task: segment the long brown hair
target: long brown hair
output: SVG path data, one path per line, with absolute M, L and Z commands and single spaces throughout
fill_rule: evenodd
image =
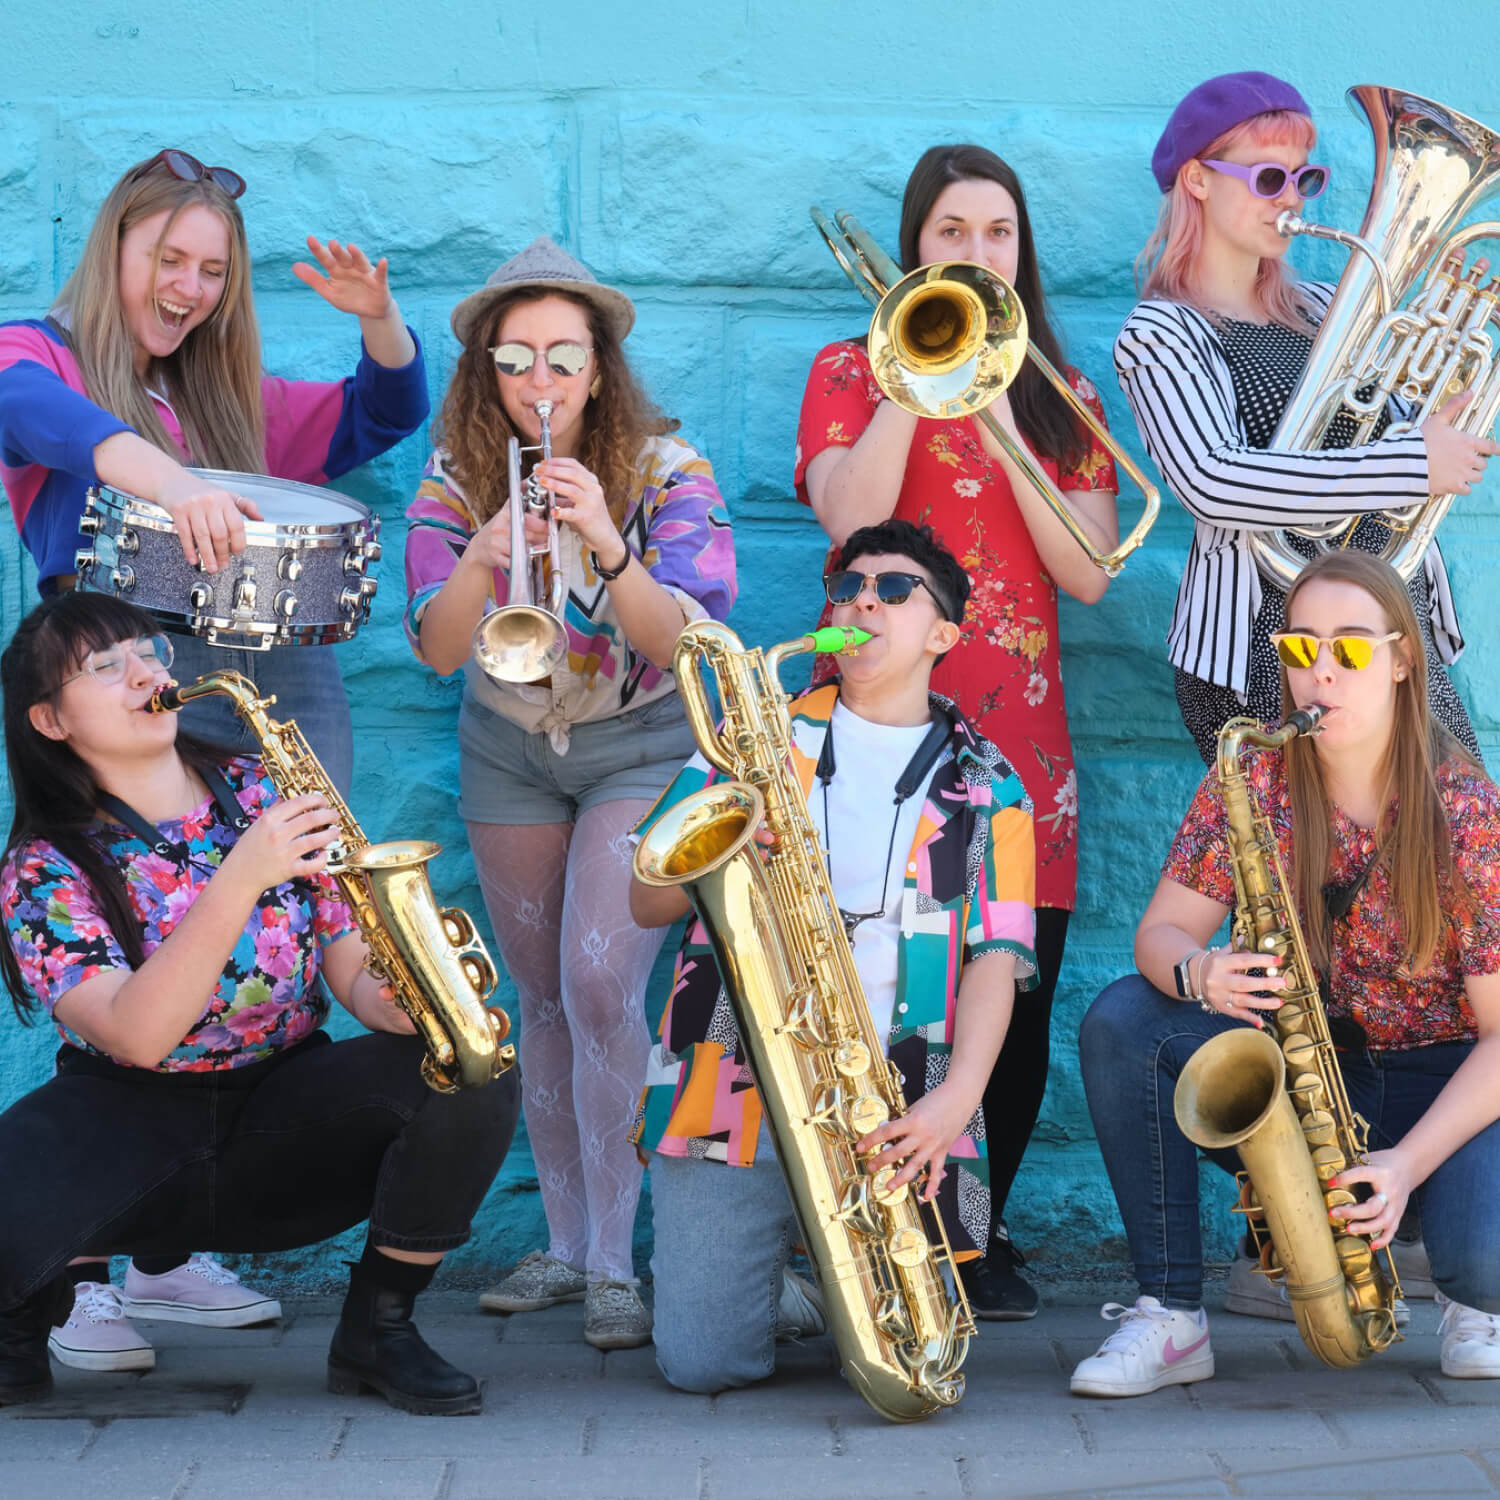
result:
M 955 181 L 990 180 L 1004 188 L 1016 203 L 1019 258 L 1014 288 L 1027 315 L 1030 340 L 1056 368 L 1064 368 L 1063 345 L 1051 326 L 1041 280 L 1025 195 L 1016 172 L 995 153 L 974 143 L 932 146 L 922 155 L 909 176 L 903 199 L 899 233 L 900 260 L 904 272 L 920 267 L 919 236 L 940 194 Z M 1072 409 L 1031 362 L 1024 363 L 1008 393 L 1020 433 L 1037 452 L 1066 468 L 1082 460 L 1088 448 L 1083 429 Z
M 494 517 L 507 501 L 507 448 L 514 431 L 500 400 L 491 350 L 507 312 L 519 305 L 555 296 L 574 303 L 586 312 L 597 366 L 599 389 L 584 409 L 579 461 L 599 479 L 612 514 L 618 525 L 637 486 L 640 450 L 648 438 L 675 431 L 679 424 L 660 411 L 641 388 L 607 317 L 594 304 L 559 287 L 525 288 L 498 300 L 487 316 L 474 322 L 451 379 L 433 431 L 434 442 L 445 450 L 477 522 Z
M 211 468 L 258 472 L 265 468 L 260 343 L 250 284 L 250 260 L 243 221 L 237 203 L 210 180 L 182 181 L 161 164 L 149 169 L 142 161 L 117 181 L 95 218 L 82 256 L 52 309 L 65 328 L 90 398 L 175 458 L 179 455 L 147 390 L 159 386 L 179 418 L 192 462 Z M 121 237 L 138 222 L 165 211 L 169 216 L 155 250 L 153 277 L 159 268 L 162 245 L 182 211 L 197 204 L 219 215 L 229 231 L 229 254 L 223 293 L 209 317 L 186 335 L 178 349 L 165 360 L 153 360 L 143 383 L 134 370 L 134 347 L 120 295 L 119 264 Z
M 1353 549 L 1324 553 L 1303 569 L 1286 598 L 1286 619 L 1292 621 L 1296 597 L 1311 581 L 1320 580 L 1353 584 L 1378 603 L 1390 630 L 1400 631 L 1407 675 L 1395 684 L 1395 712 L 1389 742 L 1379 770 L 1381 818 L 1375 862 L 1385 866 L 1396 905 L 1407 967 L 1416 974 L 1433 964 L 1448 921 L 1461 918 L 1461 912 L 1444 912 L 1444 902 L 1461 907 L 1466 895 L 1453 860 L 1448 822 L 1436 776 L 1443 763 L 1457 759 L 1482 775 L 1482 768 L 1429 710 L 1428 671 L 1421 632 L 1412 604 L 1398 574 L 1384 561 Z M 1331 952 L 1331 925 L 1321 893 L 1329 874 L 1333 812 L 1313 740 L 1301 735 L 1283 747 L 1293 819 L 1294 887 L 1313 963 L 1327 973 Z M 1286 666 L 1280 668 L 1283 712 L 1294 708 Z

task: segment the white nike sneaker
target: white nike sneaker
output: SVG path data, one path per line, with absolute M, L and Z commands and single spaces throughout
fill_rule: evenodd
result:
M 1206 1315 L 1201 1308 L 1193 1312 L 1165 1308 L 1154 1296 L 1140 1296 L 1133 1307 L 1108 1302 L 1101 1311 L 1102 1318 L 1120 1323 L 1095 1354 L 1079 1363 L 1072 1376 L 1069 1389 L 1075 1394 L 1109 1397 L 1134 1396 L 1149 1393 L 1171 1384 L 1190 1383 L 1209 1378 L 1215 1373 Z
M 1442 1311 L 1439 1331 L 1442 1336 L 1441 1367 L 1443 1374 L 1453 1378 L 1500 1378 L 1500 1314 L 1491 1314 L 1453 1301 L 1439 1292 L 1435 1299 Z

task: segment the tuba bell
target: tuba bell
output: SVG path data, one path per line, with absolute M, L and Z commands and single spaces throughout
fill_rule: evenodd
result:
M 567 583 L 562 563 L 559 530 L 551 495 L 531 474 L 522 480 L 521 463 L 523 453 L 539 452 L 543 462 L 552 457 L 550 421 L 553 403 L 539 399 L 534 408 L 540 424 L 540 443 L 523 447 L 514 436 L 508 443 L 508 482 L 510 513 L 511 562 L 507 603 L 486 613 L 475 628 L 471 644 L 472 654 L 486 675 L 501 684 L 536 683 L 548 677 L 559 667 L 567 654 L 567 637 L 563 620 Z M 544 517 L 549 531 L 546 544 L 533 548 L 526 538 L 525 520 L 528 513 Z
M 921 267 L 906 276 L 850 213 L 839 213 L 833 222 L 816 206 L 809 210 L 814 223 L 845 274 L 876 307 L 869 332 L 868 349 L 873 375 L 888 398 L 918 417 L 951 419 L 977 415 L 1094 564 L 1110 577 L 1118 576 L 1127 557 L 1141 545 L 1160 511 L 1159 493 L 1052 364 L 1029 340 L 1026 311 L 1011 285 L 986 267 L 967 261 L 941 262 Z M 1029 358 L 1141 490 L 1146 504 L 1136 526 L 1113 550 L 1102 552 L 1067 506 L 1064 497 L 1024 445 L 1017 443 L 986 408 L 1015 378 Z
M 1367 441 L 1391 395 L 1413 407 L 1412 420 L 1391 425 L 1386 436 L 1411 431 L 1456 393 L 1471 392 L 1471 400 L 1454 426 L 1471 435 L 1488 434 L 1500 410 L 1500 362 L 1491 328 L 1500 300 L 1500 276 L 1483 285 L 1483 263 L 1464 274 L 1463 261 L 1469 247 L 1481 239 L 1500 238 L 1500 222 L 1486 221 L 1450 234 L 1456 224 L 1493 194 L 1500 176 L 1500 133 L 1424 97 L 1396 89 L 1363 84 L 1348 91 L 1350 107 L 1365 116 L 1374 136 L 1376 176 L 1358 236 L 1305 221 L 1288 210 L 1276 226 L 1287 237 L 1302 234 L 1333 241 L 1353 250 L 1297 385 L 1267 446 L 1272 449 L 1307 451 L 1320 449 L 1333 421 L 1345 409 L 1356 417 L 1356 444 Z M 1250 534 L 1250 550 L 1264 579 L 1287 591 L 1308 559 L 1287 540 L 1289 533 L 1311 540 L 1320 551 L 1346 547 L 1361 516 Z M 1455 497 L 1449 492 L 1408 507 L 1372 512 L 1393 532 L 1381 556 L 1407 581 L 1414 574 Z

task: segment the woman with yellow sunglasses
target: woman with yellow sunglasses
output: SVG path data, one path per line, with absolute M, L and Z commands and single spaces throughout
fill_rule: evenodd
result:
M 1243 759 L 1247 779 L 1272 829 L 1319 978 L 1349 1102 L 1370 1124 L 1368 1161 L 1339 1173 L 1338 1185 L 1368 1184 L 1369 1197 L 1333 1212 L 1381 1247 L 1390 1245 L 1409 1199 L 1419 1206 L 1443 1317 L 1442 1372 L 1455 1378 L 1500 1377 L 1500 1092 L 1500 791 L 1428 708 L 1427 663 L 1410 597 L 1394 569 L 1365 553 L 1341 550 L 1310 562 L 1286 598 L 1287 629 L 1277 633 L 1283 712 L 1316 705 L 1324 711 L 1318 733 Z M 1076 1394 L 1127 1397 L 1214 1374 L 1202 1289 L 1197 1150 L 1176 1125 L 1172 1095 L 1183 1066 L 1204 1042 L 1234 1026 L 1264 1026 L 1287 984 L 1268 955 L 1209 946 L 1237 899 L 1218 772 L 1208 772 L 1181 826 L 1135 939 L 1137 973 L 1115 982 L 1097 998 L 1082 1024 L 1079 1050 L 1089 1106 L 1129 1240 L 1139 1292 L 1133 1307 L 1106 1306 L 1119 1327 L 1072 1375 Z M 1209 1154 L 1230 1171 L 1240 1165 L 1233 1150 Z

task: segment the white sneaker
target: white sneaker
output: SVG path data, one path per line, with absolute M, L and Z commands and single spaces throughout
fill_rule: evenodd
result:
M 1240 1254 L 1232 1264 L 1224 1302 L 1225 1311 L 1232 1313 L 1295 1323 L 1295 1316 L 1284 1279 L 1272 1280 L 1259 1271 L 1256 1259 Z M 1396 1298 L 1393 1309 L 1396 1327 L 1404 1327 L 1409 1323 L 1410 1315 L 1405 1298 Z
M 1115 1303 L 1104 1304 L 1101 1317 L 1121 1322 L 1096 1353 L 1080 1363 L 1071 1377 L 1070 1388 L 1073 1394 L 1113 1397 L 1142 1395 L 1172 1384 L 1197 1382 L 1215 1374 L 1206 1316 L 1201 1308 L 1194 1312 L 1164 1308 L 1155 1297 L 1141 1296 L 1132 1308 Z
M 123 1307 L 129 1315 L 157 1321 L 173 1321 L 220 1328 L 241 1327 L 278 1320 L 281 1314 L 280 1302 L 246 1287 L 211 1255 L 195 1252 L 186 1263 L 158 1276 L 141 1273 L 132 1260 L 125 1275 Z
M 112 1284 L 83 1281 L 75 1285 L 73 1308 L 66 1322 L 52 1329 L 48 1341 L 49 1352 L 63 1365 L 89 1371 L 141 1371 L 154 1369 L 155 1359 L 153 1347 L 131 1324 L 125 1314 L 118 1291 Z
M 776 1339 L 790 1340 L 819 1335 L 827 1331 L 826 1310 L 821 1291 L 813 1282 L 791 1271 L 786 1269 L 777 1310 Z
M 1455 1378 L 1500 1378 L 1500 1315 L 1486 1313 L 1451 1300 L 1438 1291 L 1435 1298 L 1442 1312 L 1439 1331 L 1443 1338 L 1441 1349 L 1441 1369 L 1443 1374 Z

